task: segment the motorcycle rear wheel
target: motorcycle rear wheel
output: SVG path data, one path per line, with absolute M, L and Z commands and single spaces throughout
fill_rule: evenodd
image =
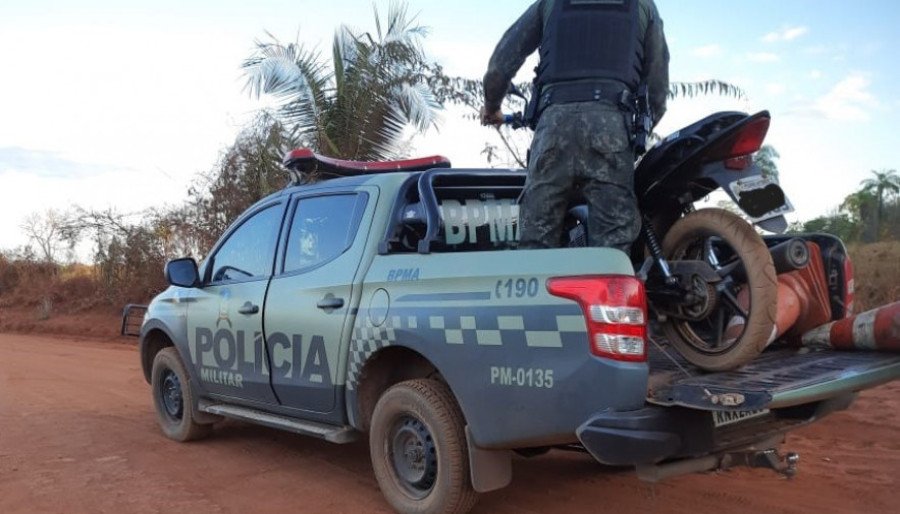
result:
M 723 209 L 702 209 L 689 214 L 676 222 L 665 236 L 663 247 L 666 258 L 672 261 L 701 258 L 708 261 L 722 273 L 728 266 L 719 266 L 712 243 L 730 246 L 731 264 L 738 258 L 746 271 L 746 283 L 737 283 L 727 275 L 723 276 L 724 281 L 710 290 L 717 292 L 716 307 L 703 321 L 688 321 L 671 317 L 662 324 L 663 331 L 682 356 L 694 365 L 709 371 L 726 371 L 742 366 L 759 356 L 768 344 L 774 330 L 777 311 L 777 277 L 770 253 L 765 243 L 749 223 L 738 216 Z M 736 316 L 743 318 L 743 330 L 739 336 L 722 346 L 723 332 Z M 744 298 L 749 297 L 749 308 L 745 309 L 737 299 L 742 289 Z

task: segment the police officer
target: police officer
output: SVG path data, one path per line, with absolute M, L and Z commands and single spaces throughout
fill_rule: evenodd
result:
M 500 126 L 503 122 L 501 104 L 510 83 L 527 57 L 539 48 L 540 58 L 530 110 L 530 122 L 535 131 L 528 166 L 528 177 L 521 205 L 521 248 L 554 248 L 560 245 L 566 207 L 579 190 L 588 203 L 588 245 L 617 248 L 627 252 L 640 231 L 640 216 L 634 191 L 633 96 L 643 84 L 648 87 L 652 126 L 656 125 L 666 110 L 669 54 L 661 20 L 653 0 L 537 0 L 504 35 L 491 58 L 484 80 L 485 104 L 481 114 L 482 124 Z

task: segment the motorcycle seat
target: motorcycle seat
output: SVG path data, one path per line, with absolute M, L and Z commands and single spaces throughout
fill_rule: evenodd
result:
M 357 176 L 382 173 L 426 171 L 437 168 L 451 168 L 451 162 L 444 156 L 434 156 L 404 160 L 375 162 L 344 160 L 329 157 L 317 154 L 311 150 L 306 148 L 290 151 L 284 159 L 284 164 L 287 169 L 300 174 L 322 173 L 344 177 Z

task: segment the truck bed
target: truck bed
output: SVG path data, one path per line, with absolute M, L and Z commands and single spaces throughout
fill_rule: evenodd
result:
M 826 399 L 845 393 L 851 393 L 900 378 L 900 355 L 874 352 L 844 352 L 780 347 L 767 350 L 754 361 L 735 371 L 714 373 L 704 372 L 688 364 L 664 338 L 653 338 L 650 348 L 649 360 L 651 371 L 648 402 L 662 406 L 677 406 L 710 411 L 750 411 L 785 408 Z

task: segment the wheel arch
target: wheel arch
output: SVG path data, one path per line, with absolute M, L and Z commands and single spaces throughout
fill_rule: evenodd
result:
M 168 329 L 162 324 L 158 322 L 150 321 L 145 326 L 142 332 L 139 345 L 139 350 L 142 369 L 144 377 L 148 384 L 151 384 L 151 373 L 154 359 L 160 350 L 169 347 L 176 347 L 174 338 Z
M 358 385 L 356 389 L 356 399 L 348 406 L 356 412 L 354 417 L 356 428 L 364 432 L 369 430 L 371 418 L 376 404 L 383 393 L 392 386 L 404 381 L 421 378 L 432 378 L 447 383 L 436 366 L 427 358 L 419 352 L 406 346 L 398 345 L 392 345 L 384 348 L 371 355 L 366 361 L 359 374 Z M 458 398 L 454 392 L 454 400 L 459 404 Z M 447 384 L 452 393 L 452 388 Z

